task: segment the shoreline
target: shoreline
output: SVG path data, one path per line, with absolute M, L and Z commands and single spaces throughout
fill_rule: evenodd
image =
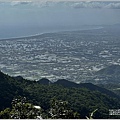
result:
M 13 39 L 11 40 L 20 39 L 28 38 L 35 37 L 45 34 L 52 33 L 56 33 L 69 32 L 82 31 L 93 30 L 102 29 L 105 27 L 101 26 L 97 26 L 99 27 L 87 28 L 76 29 L 70 30 L 55 30 L 57 31 L 53 30 L 50 32 L 51 31 L 47 32 L 48 31 L 44 32 L 38 33 L 30 35 L 22 36 L 14 37 L 4 38 L 0 38 L 0 41 L 6 40 L 10 40 Z

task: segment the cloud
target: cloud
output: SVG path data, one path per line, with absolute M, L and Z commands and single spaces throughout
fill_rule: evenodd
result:
M 12 6 L 21 5 L 26 5 L 31 3 L 31 1 L 12 1 L 11 4 Z
M 71 5 L 73 8 L 78 8 L 76 9 L 83 8 L 98 8 L 101 9 L 99 8 L 113 9 L 120 9 L 120 2 L 112 2 L 114 1 L 108 2 L 100 2 L 102 1 L 98 2 L 93 1 L 91 2 L 72 2 Z
M 93 1 L 87 1 L 81 0 L 83 1 L 79 0 L 80 1 L 76 0 L 78 1 L 68 0 L 70 1 L 66 0 L 8 0 L 10 1 L 6 0 L 3 3 L 3 0 L 0 0 L 0 4 L 7 3 L 5 2 L 10 3 L 11 6 L 25 5 L 29 5 L 41 7 L 46 7 L 61 6 L 66 6 L 71 7 L 76 9 L 85 8 L 89 8 L 93 9 L 91 8 L 103 9 L 101 8 L 108 9 L 120 9 L 120 1 L 114 2 L 116 1 L 98 1 L 100 0 L 96 1 L 92 0 Z
M 2 4 L 6 5 L 15 6 L 24 6 L 22 5 L 26 6 L 27 5 L 39 7 L 49 7 L 57 5 L 55 4 L 60 2 L 55 2 L 47 0 L 33 0 L 35 1 L 31 0 L 8 0 L 10 1 L 6 0 L 4 1 L 0 0 L 0 6 Z
M 105 8 L 112 9 L 120 9 L 120 2 L 118 3 L 111 3 L 105 6 Z

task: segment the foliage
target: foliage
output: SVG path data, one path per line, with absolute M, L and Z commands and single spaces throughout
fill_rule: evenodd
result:
M 6 109 L 0 112 L 0 119 L 6 119 L 10 118 L 10 110 L 11 112 L 10 108 L 6 108 Z
M 44 111 L 41 110 L 41 107 L 37 106 L 37 109 L 36 106 L 35 106 L 30 103 L 26 102 L 26 97 L 23 97 L 23 98 L 19 96 L 19 97 L 12 100 L 12 109 L 8 108 L 7 108 L 4 110 L 0 112 L 0 118 L 3 119 L 31 119 L 41 118 L 42 120 L 42 113 L 44 114 L 45 118 L 57 119 L 59 118 L 64 119 L 75 118 L 79 118 L 79 114 L 77 112 L 73 112 L 72 110 L 68 108 L 68 104 L 67 101 L 58 100 L 54 99 L 52 99 L 50 103 L 51 103 L 51 106 L 49 112 L 48 110 L 48 114 L 42 112 Z
M 77 112 L 73 112 L 73 110 L 69 109 L 68 104 L 68 103 L 69 102 L 60 100 L 52 99 L 51 102 L 51 107 L 49 112 L 50 116 L 50 118 L 55 119 L 72 119 L 77 118 L 75 119 L 80 118 L 79 114 Z
M 98 90 L 100 89 L 89 89 L 91 86 L 91 88 L 96 87 L 97 88 L 97 86 L 89 84 L 89 87 L 84 86 L 87 84 L 83 84 L 82 86 L 78 87 L 74 86 L 71 82 L 69 87 L 63 85 L 57 84 L 44 84 L 38 83 L 40 82 L 26 80 L 22 78 L 16 79 L 15 77 L 11 77 L 0 72 L 0 110 L 2 110 L 1 115 L 2 116 L 6 115 L 7 117 L 10 109 L 10 111 L 12 116 L 14 116 L 13 119 L 17 113 L 12 115 L 12 111 L 14 113 L 15 109 L 22 109 L 20 106 L 22 105 L 25 110 L 27 111 L 30 106 L 33 108 L 31 104 L 27 104 L 29 103 L 33 103 L 32 104 L 41 106 L 41 107 L 44 111 L 45 112 L 41 115 L 45 118 L 48 116 L 52 118 L 52 116 L 47 114 L 51 107 L 50 100 L 55 97 L 58 101 L 56 102 L 57 106 L 55 107 L 64 106 L 59 108 L 59 110 L 63 112 L 63 108 L 68 111 L 65 111 L 65 114 L 71 113 L 70 110 L 75 111 L 80 114 L 80 118 L 84 118 L 85 119 L 87 115 L 89 118 L 89 113 L 90 113 L 96 109 L 98 109 L 94 114 L 94 118 L 103 119 L 107 119 L 112 117 L 110 116 L 109 115 L 109 109 L 119 109 L 120 103 L 119 98 L 111 96 L 104 91 Z M 18 104 L 11 104 L 12 99 L 18 95 L 23 96 L 27 96 L 25 97 L 30 100 L 27 103 L 26 101 L 25 106 L 22 101 L 17 100 Z M 60 101 L 58 100 L 66 101 L 69 103 L 63 102 L 64 104 L 59 103 Z M 72 115 L 76 113 L 74 112 L 71 115 L 72 118 L 74 118 Z M 13 106 L 17 105 L 17 108 Z M 54 108 L 52 112 L 53 114 L 54 112 Z M 9 109 L 4 109 L 6 108 L 11 108 Z M 69 106 L 68 108 L 65 106 Z M 68 83 L 65 84 L 68 85 Z M 116 118 L 115 115 L 114 118 Z M 54 103 L 53 106 L 55 105 Z
M 40 116 L 41 112 L 41 108 L 39 109 L 35 108 L 34 105 L 31 104 L 26 101 L 26 97 L 22 98 L 23 97 L 18 97 L 20 98 L 13 99 L 12 104 L 12 109 L 8 108 L 3 111 L 1 111 L 0 116 L 1 119 L 6 119 L 4 118 L 9 119 L 7 118 L 14 119 L 28 119 L 26 118 L 30 119 L 34 119 L 38 117 L 36 116 Z

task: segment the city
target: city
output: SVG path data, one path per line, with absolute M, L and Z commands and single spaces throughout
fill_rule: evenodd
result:
M 7 39 L 0 40 L 0 67 L 1 71 L 13 76 L 21 76 L 27 79 L 32 80 L 38 80 L 42 78 L 47 78 L 52 81 L 55 81 L 59 79 L 65 79 L 79 83 L 80 82 L 84 82 L 92 79 L 95 78 L 95 72 L 100 70 L 101 69 L 113 64 L 120 64 L 120 36 L 114 29 L 105 27 L 103 28 L 93 29 L 89 30 L 71 31 L 60 32 L 52 33 L 45 33 L 40 35 L 28 37 L 19 38 Z M 100 79 L 95 79 L 98 80 Z

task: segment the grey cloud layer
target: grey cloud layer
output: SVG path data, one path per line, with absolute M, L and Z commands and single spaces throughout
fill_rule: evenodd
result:
M 46 7 L 57 6 L 55 5 L 60 6 L 64 6 L 71 7 L 76 9 L 85 8 L 96 8 L 103 9 L 101 8 L 108 9 L 120 9 L 120 1 L 116 2 L 111 1 L 111 2 L 98 1 L 97 3 L 96 1 L 88 2 L 89 1 L 84 2 L 80 1 L 76 2 L 69 1 L 68 3 L 68 1 L 64 2 L 60 2 L 46 1 L 38 1 L 40 2 L 36 1 L 32 2 L 34 1 L 10 1 L 12 2 L 8 1 L 10 2 L 5 2 L 6 3 L 7 3 L 13 6 L 24 5 L 33 5 L 31 6 L 35 5 L 34 6 L 36 5 L 40 7 Z M 3 4 L 5 3 L 3 2 L 1 2 L 0 3 Z
M 71 4 L 72 7 L 77 8 L 100 8 L 113 9 L 120 9 L 120 2 L 73 2 L 75 3 Z
M 85 1 L 81 2 L 83 1 L 73 2 L 72 1 L 70 2 L 71 1 L 67 2 L 69 1 L 63 2 L 48 1 L 44 1 L 43 0 L 39 1 L 12 1 L 7 3 L 11 3 L 9 4 L 13 6 L 24 5 L 33 5 L 31 6 L 35 5 L 34 6 L 36 5 L 40 7 L 49 7 L 59 5 L 70 7 L 78 9 L 83 8 L 92 8 L 90 9 L 95 8 L 102 9 L 100 8 L 109 9 L 120 9 L 120 1 L 116 2 L 110 1 L 112 2 L 97 1 L 99 2 L 94 1 L 90 2 L 86 1 L 85 3 Z M 5 2 L 0 2 L 3 3 Z

